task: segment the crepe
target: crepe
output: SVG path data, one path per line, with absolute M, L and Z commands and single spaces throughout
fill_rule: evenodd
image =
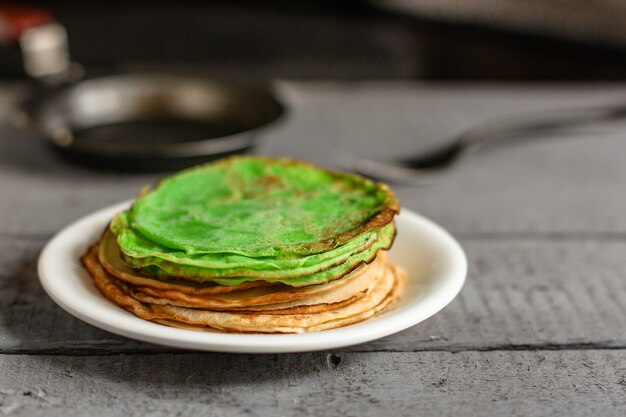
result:
M 171 283 L 166 283 L 153 279 L 143 277 L 115 258 L 115 252 L 107 251 L 106 246 L 107 241 L 103 240 L 99 245 L 95 245 L 90 249 L 89 254 L 97 257 L 97 261 L 106 271 L 132 288 L 136 288 L 147 295 L 167 299 L 178 300 L 201 307 L 208 306 L 204 303 L 212 302 L 211 307 L 244 307 L 254 305 L 261 305 L 300 299 L 329 292 L 336 292 L 353 281 L 366 282 L 369 276 L 376 274 L 385 266 L 387 257 L 386 252 L 381 252 L 370 265 L 363 265 L 344 279 L 332 281 L 328 283 L 303 287 L 295 287 L 287 285 L 271 285 L 252 287 L 245 285 L 237 287 L 224 287 L 214 286 L 206 288 L 197 288 Z M 355 286 L 362 285 L 357 282 Z
M 358 176 L 332 172 L 296 160 L 258 157 L 234 157 L 182 171 L 163 180 L 152 190 L 144 189 L 131 208 L 116 215 L 101 237 L 81 259 L 98 289 L 107 299 L 138 317 L 164 325 L 193 330 L 241 333 L 305 333 L 340 327 L 368 319 L 387 309 L 403 292 L 405 277 L 402 269 L 389 263 L 386 251 L 392 246 L 396 233 L 393 217 L 399 212 L 399 204 L 388 186 Z
M 325 287 L 325 292 L 313 291 L 316 295 L 311 298 L 301 298 L 299 302 L 295 300 L 279 303 L 269 303 L 263 306 L 248 307 L 244 310 L 213 310 L 174 306 L 162 303 L 163 298 L 144 296 L 137 298 L 138 289 L 128 285 L 111 274 L 98 261 L 98 247 L 95 245 L 80 259 L 93 278 L 96 286 L 107 299 L 139 317 L 166 325 L 194 330 L 270 333 L 302 333 L 332 328 L 364 320 L 382 311 L 401 294 L 404 284 L 404 273 L 398 268 L 387 263 L 384 253 L 377 261 L 341 280 L 347 281 L 341 286 L 335 284 L 334 289 L 341 288 L 342 292 L 335 292 L 332 287 Z M 253 303 L 258 303 L 259 299 L 252 296 Z M 246 300 L 245 296 L 239 295 L 239 300 Z M 269 296 L 268 300 L 276 301 Z
M 96 251 L 98 256 L 98 261 L 106 270 L 117 278 L 129 284 L 139 286 L 144 286 L 164 290 L 174 290 L 182 292 L 186 294 L 218 294 L 251 288 L 274 286 L 281 284 L 262 281 L 250 281 L 239 285 L 227 286 L 223 286 L 210 282 L 198 282 L 185 279 L 181 279 L 173 276 L 162 276 L 158 279 L 141 273 L 140 271 L 133 269 L 122 261 L 120 250 L 115 239 L 111 239 L 111 235 L 107 229 L 99 243 L 90 248 L 90 251 Z
M 248 314 L 237 312 L 230 312 L 202 310 L 160 305 L 152 305 L 152 310 L 162 318 L 197 326 L 203 326 L 225 330 L 266 333 L 304 333 L 330 329 L 362 321 L 385 309 L 389 304 L 397 299 L 404 285 L 405 275 L 394 266 L 390 266 L 378 281 L 376 286 L 363 297 L 356 301 L 347 305 L 312 314 L 291 314 L 287 315 L 263 314 Z
M 386 264 L 386 255 L 382 252 L 372 264 L 363 266 L 345 278 L 327 283 L 304 287 L 293 287 L 285 285 L 278 287 L 264 287 L 239 290 L 221 294 L 209 295 L 191 295 L 177 290 L 162 290 L 144 286 L 136 286 L 132 296 L 138 300 L 158 304 L 166 304 L 178 306 L 197 308 L 226 309 L 254 309 L 257 305 L 267 309 L 269 304 L 274 309 L 297 306 L 338 302 L 352 297 L 356 294 L 369 288 L 373 279 L 382 273 Z
M 350 251 L 336 258 L 329 258 L 316 263 L 309 261 L 310 265 L 290 268 L 286 266 L 279 269 L 275 269 L 291 260 L 292 264 L 308 262 L 300 258 L 292 259 L 271 258 L 255 259 L 260 264 L 258 269 L 250 269 L 243 267 L 234 259 L 230 262 L 237 267 L 227 268 L 210 268 L 188 264 L 190 256 L 175 262 L 164 260 L 157 256 L 135 258 L 122 253 L 122 259 L 131 267 L 142 270 L 146 275 L 159 276 L 175 276 L 181 278 L 186 278 L 200 282 L 209 281 L 224 285 L 239 285 L 248 281 L 263 280 L 269 282 L 279 282 L 294 286 L 312 285 L 336 279 L 350 272 L 360 264 L 369 262 L 375 257 L 378 250 L 385 250 L 390 247 L 395 236 L 395 226 L 391 224 L 372 232 L 366 243 L 365 248 L 359 248 L 355 251 Z M 230 254 L 223 254 L 223 258 L 229 259 L 242 257 Z M 202 263 L 201 256 L 195 256 L 196 263 Z M 318 255 L 311 255 L 304 258 L 316 257 Z M 270 270 L 260 269 L 264 267 Z
M 237 254 L 249 257 L 291 257 L 326 252 L 350 241 L 369 230 L 378 229 L 390 223 L 399 209 L 398 201 L 386 185 L 368 180 L 360 176 L 331 172 L 304 162 L 287 159 L 255 157 L 233 157 L 180 172 L 160 182 L 156 189 L 139 197 L 127 213 L 130 227 L 149 240 L 166 248 L 182 250 L 189 254 Z M 139 252 L 145 249 L 140 247 L 131 248 L 129 243 L 120 242 L 123 253 L 132 250 Z

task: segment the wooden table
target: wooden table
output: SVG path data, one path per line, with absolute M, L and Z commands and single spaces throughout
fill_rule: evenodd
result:
M 0 415 L 23 416 L 179 416 L 198 415 L 258 416 L 414 416 L 418 415 L 625 416 L 626 406 L 626 136 L 624 125 L 589 127 L 548 138 L 495 146 L 474 156 L 441 184 L 427 188 L 395 187 L 402 204 L 439 222 L 460 240 L 469 257 L 470 271 L 466 285 L 456 300 L 440 313 L 420 325 L 381 340 L 336 351 L 283 355 L 237 355 L 183 351 L 132 341 L 97 329 L 66 314 L 47 297 L 37 281 L 36 260 L 43 243 L 69 222 L 96 209 L 132 197 L 143 184 L 154 181 L 158 176 L 94 172 L 65 164 L 31 138 L 4 126 L 0 132 Z M 615 102 L 626 97 L 626 85 L 510 86 L 423 85 L 403 83 L 285 83 L 282 90 L 293 109 L 285 123 L 269 133 L 260 153 L 298 156 L 332 167 L 334 151 L 340 147 L 371 156 L 402 155 L 435 144 L 477 122 L 499 114 Z M 5 86 L 0 93 L 0 108 L 4 109 L 17 97 L 13 86 Z

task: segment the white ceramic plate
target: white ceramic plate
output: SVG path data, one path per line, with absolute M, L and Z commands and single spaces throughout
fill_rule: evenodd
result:
M 336 348 L 362 343 L 393 334 L 421 322 L 441 310 L 455 298 L 464 283 L 467 267 L 465 255 L 459 244 L 443 229 L 429 220 L 405 208 L 397 218 L 398 235 L 390 254 L 390 259 L 408 271 L 408 283 L 407 290 L 395 308 L 371 320 L 341 328 L 316 333 L 280 335 L 232 334 L 201 332 L 172 328 L 146 321 L 129 313 L 105 299 L 94 286 L 91 279 L 80 263 L 79 258 L 86 250 L 88 246 L 97 240 L 114 214 L 128 207 L 131 202 L 125 202 L 98 211 L 75 222 L 60 232 L 46 245 L 39 259 L 38 269 L 41 283 L 48 294 L 59 306 L 74 316 L 92 325 L 122 336 L 157 344 L 181 348 L 211 351 L 254 353 L 276 353 L 309 351 Z

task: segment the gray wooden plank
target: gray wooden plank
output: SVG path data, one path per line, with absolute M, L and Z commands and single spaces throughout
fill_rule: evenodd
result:
M 328 416 L 429 416 L 450 415 L 479 416 L 623 416 L 626 412 L 626 357 L 623 351 L 466 352 L 454 354 L 446 352 L 308 354 L 263 356 L 211 354 L 175 354 L 100 356 L 83 357 L 0 355 L 0 414 L 14 416 L 169 416 L 176 415 L 283 416 L 321 415 Z
M 493 349 L 626 348 L 626 286 L 624 257 L 626 242 L 620 241 L 539 240 L 535 239 L 462 239 L 470 260 L 470 274 L 465 287 L 458 298 L 443 311 L 425 322 L 398 334 L 350 349 L 358 351 L 386 350 L 395 351 Z M 42 241 L 38 239 L 0 239 L 0 352 L 42 352 L 71 354 L 158 351 L 162 349 L 112 335 L 74 319 L 55 305 L 45 294 L 37 281 L 35 263 Z
M 623 184 L 626 172 L 622 157 L 626 152 L 622 128 L 595 127 L 549 140 L 540 140 L 496 147 L 473 157 L 444 183 L 427 188 L 395 187 L 404 206 L 421 212 L 458 234 L 595 234 L 626 236 L 626 195 Z M 260 153 L 296 156 L 333 167 L 337 148 L 349 149 L 367 156 L 388 157 L 407 154 L 437 144 L 482 120 L 522 111 L 587 106 L 622 101 L 626 91 L 625 85 L 551 86 L 468 86 L 423 85 L 408 83 L 292 83 L 285 83 L 285 97 L 293 107 L 284 123 L 265 134 L 266 143 L 259 149 Z M 72 166 L 60 161 L 32 137 L 5 126 L 0 131 L 0 234 L 52 234 L 78 217 L 104 206 L 131 197 L 145 184 L 154 181 L 159 175 L 134 175 L 98 172 Z

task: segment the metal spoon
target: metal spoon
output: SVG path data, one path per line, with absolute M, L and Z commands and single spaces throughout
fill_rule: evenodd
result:
M 361 158 L 349 153 L 343 152 L 338 155 L 338 162 L 344 168 L 378 180 L 396 184 L 425 185 L 439 182 L 466 156 L 474 152 L 486 144 L 498 140 L 526 138 L 556 132 L 565 128 L 576 127 L 626 118 L 626 105 L 615 105 L 615 106 L 536 113 L 529 113 L 485 122 L 474 127 L 441 146 L 427 152 L 393 162 L 387 162 Z

